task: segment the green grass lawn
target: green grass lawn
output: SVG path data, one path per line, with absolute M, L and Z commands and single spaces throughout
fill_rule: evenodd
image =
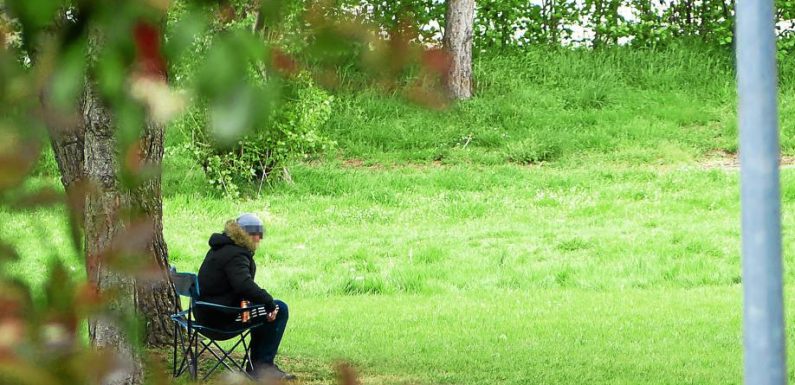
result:
M 371 167 L 301 166 L 294 169 L 295 184 L 276 187 L 260 198 L 235 202 L 194 192 L 169 194 L 164 203 L 165 233 L 172 262 L 181 270 L 196 271 L 206 251 L 206 238 L 238 212 L 255 211 L 264 218 L 269 233 L 256 258 L 260 267 L 257 281 L 291 305 L 291 325 L 284 343 L 285 367 L 298 372 L 307 382 L 333 382 L 332 364 L 339 359 L 352 361 L 361 371 L 365 383 L 475 384 L 660 383 L 724 384 L 741 382 L 741 301 L 740 294 L 738 181 L 736 169 L 708 169 L 692 164 L 666 167 L 585 167 L 461 166 Z M 22 215 L 2 212 L 1 238 L 14 240 L 24 258 L 11 269 L 36 284 L 50 255 L 62 254 L 77 276 L 83 275 L 80 260 L 70 253 L 61 211 L 43 210 Z M 792 209 L 795 204 L 795 171 L 783 170 L 785 265 L 793 266 Z M 786 271 L 787 284 L 794 283 L 791 268 Z M 18 237 L 18 230 L 32 237 Z
M 741 296 L 739 287 L 693 289 L 639 289 L 595 291 L 554 289 L 527 291 L 491 291 L 453 295 L 416 296 L 408 295 L 297 298 L 293 302 L 295 326 L 290 332 L 285 353 L 296 361 L 290 365 L 312 382 L 328 382 L 323 370 L 329 360 L 345 358 L 360 368 L 365 384 L 564 384 L 581 383 L 604 384 L 740 384 L 742 376 Z
M 348 359 L 362 372 L 364 384 L 740 384 L 742 375 L 739 173 L 731 164 L 737 149 L 733 75 L 730 57 L 695 50 L 643 51 L 604 50 L 599 52 L 530 50 L 524 55 L 476 59 L 477 98 L 442 112 L 426 110 L 371 91 L 341 91 L 335 98 L 335 112 L 324 131 L 339 144 L 335 152 L 290 167 L 293 183 L 277 183 L 240 201 L 225 200 L 202 179 L 201 171 L 179 145 L 186 139 L 179 130 L 169 130 L 164 173 L 164 230 L 171 262 L 184 271 L 197 271 L 206 252 L 208 236 L 240 212 L 251 211 L 263 217 L 268 231 L 258 256 L 258 282 L 291 306 L 291 319 L 282 354 L 285 369 L 297 372 L 305 383 L 333 383 L 333 363 Z M 16 245 L 23 260 L 10 266 L 12 273 L 39 288 L 50 258 L 63 259 L 76 277 L 84 277 L 82 261 L 72 252 L 62 208 L 19 213 L 0 208 L 0 238 Z M 782 170 L 784 265 L 788 299 L 795 288 L 795 169 Z M 792 67 L 782 71 L 781 112 L 783 153 L 795 156 L 795 97 Z M 792 338 L 795 312 L 788 310 L 788 335 Z M 56 179 L 43 177 L 30 183 L 57 184 Z

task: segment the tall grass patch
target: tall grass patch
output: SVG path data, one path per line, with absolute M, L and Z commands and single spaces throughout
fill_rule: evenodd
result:
M 597 51 L 560 49 L 556 50 L 529 48 L 521 52 L 500 56 L 482 56 L 475 60 L 476 97 L 443 111 L 433 111 L 403 103 L 399 99 L 372 91 L 342 91 L 337 96 L 337 110 L 325 127 L 331 137 L 339 143 L 339 156 L 384 164 L 428 162 L 491 164 L 506 163 L 533 164 L 553 161 L 576 162 L 585 157 L 606 158 L 613 162 L 638 164 L 651 162 L 667 164 L 690 162 L 716 149 L 735 152 L 734 107 L 735 94 L 732 58 L 728 54 L 681 47 L 661 50 L 632 50 L 619 47 Z M 665 150 L 655 151 L 661 142 L 665 144 Z

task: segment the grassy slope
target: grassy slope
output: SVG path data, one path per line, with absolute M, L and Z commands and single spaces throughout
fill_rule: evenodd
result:
M 206 249 L 206 237 L 239 211 L 256 211 L 264 217 L 270 232 L 258 257 L 262 267 L 257 280 L 292 305 L 292 326 L 284 345 L 287 365 L 312 382 L 329 382 L 329 361 L 349 357 L 364 371 L 366 383 L 644 383 L 740 383 L 741 365 L 738 177 L 735 169 L 706 169 L 704 162 L 736 148 L 733 80 L 728 59 L 696 51 L 583 53 L 533 51 L 521 56 L 477 61 L 478 97 L 444 112 L 427 111 L 369 91 L 337 95 L 337 110 L 327 127 L 339 144 L 339 151 L 322 162 L 292 167 L 295 184 L 267 188 L 262 198 L 231 203 L 206 190 L 198 170 L 174 147 L 166 155 L 164 218 L 171 259 L 181 270 L 196 270 Z M 49 255 L 62 255 L 80 276 L 80 260 L 69 251 L 62 211 L 49 210 L 20 215 L 0 211 L 0 236 L 19 244 L 24 260 L 11 268 L 35 284 L 43 275 Z M 795 244 L 792 238 L 795 172 L 783 170 L 785 264 L 791 267 Z M 795 154 L 792 132 L 795 96 L 786 81 L 782 93 L 782 146 L 786 154 Z M 795 272 L 788 268 L 785 279 L 791 286 Z M 516 164 L 544 160 L 543 166 Z
M 502 163 L 507 159 L 533 159 L 532 154 L 548 150 L 550 159 L 580 164 L 583 157 L 634 163 L 689 161 L 713 149 L 736 150 L 733 104 L 734 94 L 731 65 L 728 59 L 694 51 L 643 52 L 622 50 L 593 53 L 582 51 L 550 52 L 536 49 L 523 55 L 495 58 L 482 58 L 476 61 L 477 98 L 445 112 L 426 111 L 419 107 L 407 108 L 394 99 L 379 97 L 370 92 L 343 95 L 338 102 L 342 112 L 334 115 L 329 125 L 346 156 L 361 158 L 367 162 L 424 161 L 435 159 L 450 163 L 469 162 L 489 164 Z

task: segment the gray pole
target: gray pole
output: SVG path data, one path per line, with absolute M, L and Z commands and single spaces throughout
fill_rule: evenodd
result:
M 738 0 L 736 11 L 736 31 L 739 104 L 742 215 L 742 242 L 744 305 L 744 378 L 746 385 L 783 385 L 787 383 L 782 283 L 778 127 L 777 116 L 777 79 L 773 0 Z

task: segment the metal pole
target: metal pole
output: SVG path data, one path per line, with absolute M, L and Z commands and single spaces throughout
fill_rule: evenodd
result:
M 773 0 L 738 0 L 736 11 L 736 40 L 739 106 L 742 215 L 742 242 L 744 306 L 744 380 L 746 385 L 783 385 L 787 383 L 782 278 L 778 133 L 777 110 L 777 79 Z

